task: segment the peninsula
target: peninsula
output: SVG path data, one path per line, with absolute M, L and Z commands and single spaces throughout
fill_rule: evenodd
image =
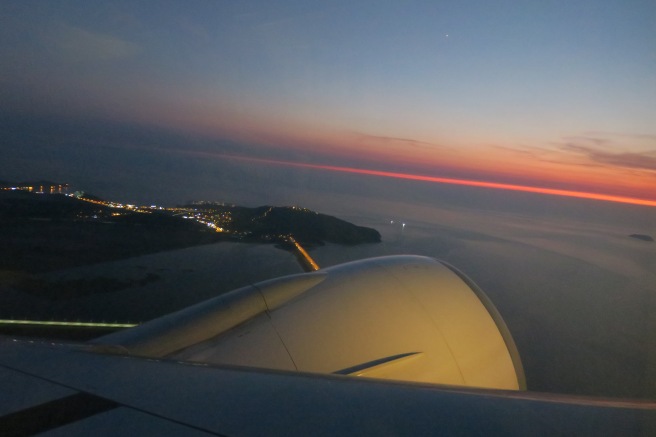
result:
M 0 271 L 44 272 L 65 268 L 125 258 L 168 250 L 223 241 L 276 244 L 283 248 L 292 240 L 308 246 L 330 243 L 346 245 L 380 242 L 380 234 L 374 229 L 358 226 L 331 216 L 294 206 L 290 207 L 264 206 L 253 208 L 209 202 L 195 202 L 187 205 L 168 207 L 155 205 L 140 206 L 104 200 L 84 193 L 69 194 L 51 190 L 39 192 L 23 189 L 5 182 L 0 189 L 0 240 L 3 250 L 0 254 Z M 23 183 L 22 188 L 34 185 Z M 67 187 L 64 183 L 55 186 Z

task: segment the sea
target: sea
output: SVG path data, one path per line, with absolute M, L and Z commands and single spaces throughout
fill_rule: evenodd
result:
M 531 203 L 520 197 L 515 208 L 504 199 L 499 203 L 489 200 L 472 208 L 472 202 L 431 203 L 421 200 L 364 199 L 344 195 L 337 201 L 308 205 L 359 225 L 376 228 L 382 235 L 382 243 L 345 246 L 330 244 L 309 248 L 310 254 L 322 268 L 368 257 L 402 254 L 418 254 L 442 259 L 460 269 L 487 293 L 505 320 L 517 344 L 530 390 L 593 396 L 656 399 L 656 243 L 635 238 L 635 234 L 656 236 L 656 224 L 653 209 L 588 201 L 549 198 Z M 16 308 L 27 305 L 41 317 L 99 321 L 142 322 L 261 280 L 303 272 L 293 255 L 272 245 L 223 242 L 48 273 L 49 280 L 72 280 L 82 278 L 109 277 L 129 281 L 155 274 L 158 280 L 112 292 L 58 301 L 48 301 L 15 293 L 10 299 Z

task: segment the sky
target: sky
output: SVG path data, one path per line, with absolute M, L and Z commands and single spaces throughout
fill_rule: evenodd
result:
M 346 173 L 376 180 L 390 178 L 439 183 L 487 184 L 501 190 L 520 189 L 560 195 L 575 192 L 579 198 L 591 193 L 597 198 L 656 206 L 656 5 L 652 0 L 509 1 L 275 1 L 45 1 L 23 0 L 0 3 L 0 133 L 5 138 L 0 143 L 0 180 L 43 178 L 103 189 L 102 179 L 115 178 L 126 195 L 174 181 L 192 191 L 194 183 L 255 191 L 270 187 L 273 181 L 265 176 L 277 172 L 275 182 L 282 185 L 298 171 Z M 184 195 L 183 187 L 170 200 Z

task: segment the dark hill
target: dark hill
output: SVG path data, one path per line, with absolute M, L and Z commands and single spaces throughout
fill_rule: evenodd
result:
M 36 194 L 25 191 L 18 191 L 0 192 L 0 220 L 19 220 L 42 219 L 59 220 L 74 219 L 81 213 L 90 213 L 101 210 L 106 211 L 110 208 L 99 205 L 90 204 L 71 197 L 57 194 L 49 195 Z
M 131 257 L 151 253 L 219 241 L 221 236 L 196 222 L 160 213 L 149 214 L 119 210 L 119 216 L 116 209 L 62 195 L 36 194 L 22 191 L 0 192 L 0 271 L 5 270 L 40 272 Z
M 252 223 L 252 232 L 266 234 L 276 233 L 293 235 L 295 239 L 301 242 L 313 244 L 320 244 L 327 242 L 339 244 L 352 245 L 364 243 L 376 243 L 381 241 L 381 235 L 374 229 L 358 226 L 332 216 L 318 213 L 304 209 L 289 207 L 261 207 L 257 209 L 257 214 Z
M 213 205 L 203 205 L 199 208 L 216 214 L 227 213 L 231 218 L 230 223 L 225 226 L 231 231 L 259 241 L 280 241 L 291 235 L 300 243 L 309 244 L 324 244 L 325 242 L 348 245 L 352 245 L 364 243 L 376 243 L 381 241 L 381 236 L 375 229 L 358 226 L 335 217 L 315 212 L 308 209 L 296 207 L 283 207 L 263 206 L 252 208 L 237 206 Z
M 266 206 L 255 208 L 210 204 L 192 205 L 182 208 L 117 208 L 115 204 L 88 198 L 84 200 L 59 194 L 39 194 L 16 190 L 0 192 L 0 270 L 40 272 L 131 257 L 156 252 L 216 242 L 226 239 L 262 243 L 285 243 L 291 235 L 302 244 L 319 245 L 326 242 L 348 245 L 381 242 L 380 234 L 374 229 L 357 226 L 337 218 L 296 207 L 274 207 Z M 214 227 L 221 228 L 222 232 L 215 232 Z

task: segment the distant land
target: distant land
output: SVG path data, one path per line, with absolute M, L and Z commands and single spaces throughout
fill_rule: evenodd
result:
M 330 243 L 346 245 L 381 242 L 380 234 L 374 229 L 358 226 L 334 217 L 314 212 L 304 208 L 263 206 L 254 208 L 207 202 L 199 202 L 175 207 L 127 205 L 102 199 L 86 193 L 64 194 L 69 185 L 41 181 L 34 183 L 25 182 L 18 184 L 3 181 L 0 185 L 0 266 L 0 271 L 7 271 L 36 273 L 132 257 L 145 254 L 223 241 L 277 244 L 284 248 L 292 236 L 300 244 L 315 245 Z
M 631 234 L 630 237 L 633 238 L 640 240 L 649 242 L 653 242 L 655 240 L 650 235 L 640 234 Z

